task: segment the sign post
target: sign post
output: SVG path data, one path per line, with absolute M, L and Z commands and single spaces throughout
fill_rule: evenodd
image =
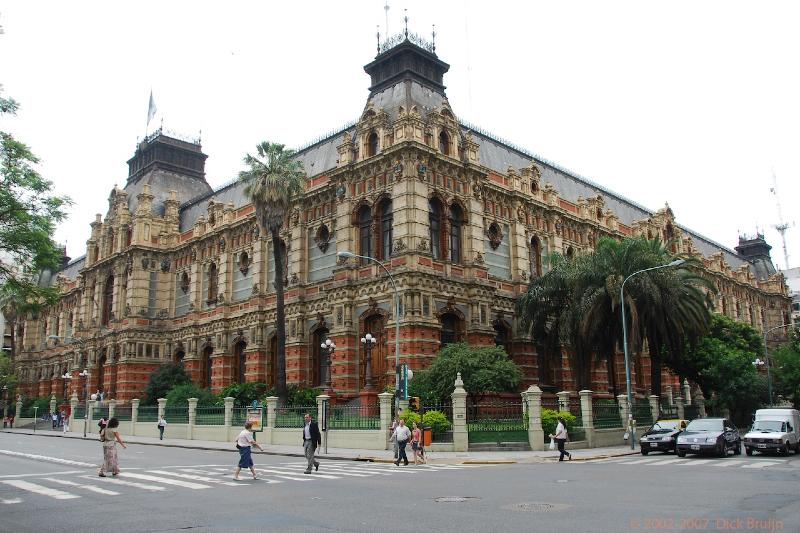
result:
M 323 433 L 324 446 L 325 454 L 329 453 L 328 452 L 328 442 L 327 431 L 329 412 L 329 399 L 323 399 L 321 407 L 322 407 L 322 416 L 320 422 L 320 429 Z
M 251 431 L 253 432 L 254 440 L 257 440 L 256 433 L 263 431 L 263 408 L 256 399 L 254 400 L 251 407 L 247 409 L 247 417 L 246 421 L 252 423 Z

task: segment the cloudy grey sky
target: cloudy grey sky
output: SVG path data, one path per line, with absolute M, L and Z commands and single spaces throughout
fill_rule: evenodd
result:
M 772 228 L 778 221 L 772 174 L 774 168 L 785 222 L 800 222 L 795 200 L 800 192 L 800 73 L 798 66 L 800 3 L 787 1 L 559 2 L 389 0 L 389 34 L 402 30 L 404 9 L 408 10 L 409 30 L 429 37 L 435 23 L 437 54 L 452 66 L 445 78 L 450 103 L 458 116 L 654 210 L 668 202 L 680 223 L 732 249 L 741 233 L 766 232 L 776 265 L 785 268 L 780 238 Z M 12 131 L 42 158 L 41 173 L 76 201 L 69 220 L 55 234 L 74 258 L 83 254 L 95 212 L 106 214 L 108 194 L 114 185 L 125 186 L 127 162 L 145 131 L 148 99 L 152 87 L 163 128 L 202 136 L 208 182 L 215 188 L 237 177 L 243 155 L 264 139 L 298 147 L 360 116 L 370 82 L 362 67 L 376 56 L 376 25 L 385 34 L 384 0 L 340 2 L 88 1 L 83 2 L 0 0 L 0 84 L 23 106 L 15 119 L 3 119 L 2 128 Z M 791 267 L 800 264 L 800 226 L 786 232 Z

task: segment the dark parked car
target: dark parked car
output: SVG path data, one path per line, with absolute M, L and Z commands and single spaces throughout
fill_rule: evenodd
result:
M 678 435 L 686 428 L 687 420 L 671 419 L 669 420 L 659 420 L 644 433 L 640 440 L 641 454 L 646 455 L 652 451 L 674 452 L 676 449 L 676 443 Z
M 735 455 L 741 454 L 742 442 L 738 431 L 729 420 L 722 418 L 705 418 L 692 420 L 682 434 L 678 436 L 676 452 L 679 457 L 683 457 L 688 453 L 698 454 L 703 453 L 712 453 L 722 457 L 726 456 L 729 450 L 733 450 Z

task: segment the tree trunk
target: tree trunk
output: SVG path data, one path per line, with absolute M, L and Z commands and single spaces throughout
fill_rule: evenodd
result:
M 271 231 L 273 250 L 273 256 L 275 267 L 275 275 L 274 284 L 276 292 L 276 329 L 277 351 L 276 357 L 277 361 L 276 383 L 278 400 L 280 405 L 286 405 L 288 398 L 286 379 L 286 322 L 285 318 L 283 258 L 281 256 L 281 251 L 280 238 L 277 227 L 273 227 Z
M 615 400 L 619 393 L 618 388 L 618 384 L 616 368 L 616 354 L 614 349 L 612 348 L 606 358 L 609 383 L 611 385 L 612 393 Z
M 654 338 L 649 338 L 648 341 L 651 365 L 651 394 L 661 396 L 661 367 L 662 367 L 660 343 Z

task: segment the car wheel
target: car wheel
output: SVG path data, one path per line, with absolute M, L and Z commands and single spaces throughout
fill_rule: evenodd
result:
M 741 455 L 741 450 L 742 446 L 741 441 L 737 441 L 735 444 L 734 451 L 734 455 Z
M 718 443 L 718 444 L 716 452 L 718 457 L 726 457 L 727 453 L 727 448 L 724 441 L 722 441 Z
M 745 451 L 747 456 L 752 456 L 753 454 L 753 450 L 751 448 L 747 447 L 745 447 Z
M 681 449 L 677 450 L 676 451 L 677 456 L 682 458 L 686 456 L 686 452 L 683 450 L 679 450 Z
M 784 444 L 780 450 L 780 454 L 783 455 L 788 456 L 789 454 L 789 448 L 788 443 L 784 443 Z
M 642 450 L 641 448 L 641 453 L 643 456 L 647 456 L 649 452 L 649 451 L 643 448 Z

